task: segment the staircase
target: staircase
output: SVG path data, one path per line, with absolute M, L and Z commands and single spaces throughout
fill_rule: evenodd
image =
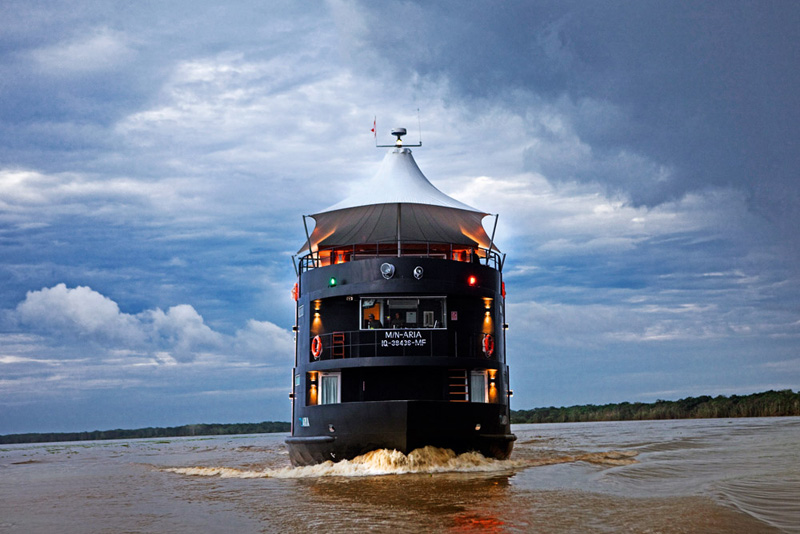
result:
M 345 334 L 342 332 L 334 332 L 332 338 L 332 354 L 333 358 L 345 358 Z
M 448 384 L 449 398 L 450 402 L 468 402 L 468 378 L 466 369 L 450 369 L 448 376 Z

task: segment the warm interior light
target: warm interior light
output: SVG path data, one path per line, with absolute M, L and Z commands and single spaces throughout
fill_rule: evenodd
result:
M 496 383 L 496 376 L 498 372 L 496 369 L 487 369 L 488 379 L 488 402 L 495 403 L 499 402 L 499 392 Z
M 310 384 L 307 394 L 307 403 L 310 405 L 318 405 L 318 399 L 317 376 L 318 372 L 312 371 L 307 374 Z

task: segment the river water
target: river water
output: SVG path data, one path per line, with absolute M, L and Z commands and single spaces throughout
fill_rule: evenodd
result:
M 0 446 L 0 533 L 231 533 L 332 531 L 337 532 L 469 532 L 612 533 L 779 532 L 800 533 L 800 417 L 530 425 L 514 425 L 518 440 L 510 461 L 493 461 L 471 454 L 457 456 L 441 449 L 424 449 L 406 456 L 388 451 L 376 451 L 353 461 L 292 469 L 280 434 Z

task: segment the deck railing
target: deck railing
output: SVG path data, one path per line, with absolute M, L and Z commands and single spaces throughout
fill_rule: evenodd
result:
M 494 250 L 478 247 L 467 247 L 463 245 L 430 242 L 400 243 L 398 252 L 398 243 L 383 243 L 361 244 L 338 247 L 323 248 L 297 258 L 298 266 L 300 273 L 316 268 L 352 261 L 380 257 L 420 257 L 435 258 L 486 265 L 498 270 L 502 270 L 505 256 Z
M 410 356 L 441 356 L 459 358 L 482 358 L 492 360 L 497 360 L 496 340 L 490 336 L 488 343 L 483 332 L 459 333 L 442 329 L 377 329 L 333 332 L 310 337 L 310 346 L 313 350 L 315 337 L 319 337 L 320 350 L 316 356 L 310 351 L 308 355 L 309 361 L 373 357 Z

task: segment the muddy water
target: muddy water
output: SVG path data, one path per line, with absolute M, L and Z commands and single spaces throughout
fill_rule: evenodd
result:
M 211 532 L 305 532 L 316 528 L 339 532 L 731 532 L 800 532 L 800 418 L 756 419 L 634 422 L 514 426 L 518 441 L 510 461 L 493 461 L 474 454 L 456 456 L 449 451 L 427 448 L 405 456 L 392 451 L 376 451 L 352 461 L 291 469 L 283 443 L 284 435 L 271 435 L 0 446 L 0 532 L 26 533 Z

